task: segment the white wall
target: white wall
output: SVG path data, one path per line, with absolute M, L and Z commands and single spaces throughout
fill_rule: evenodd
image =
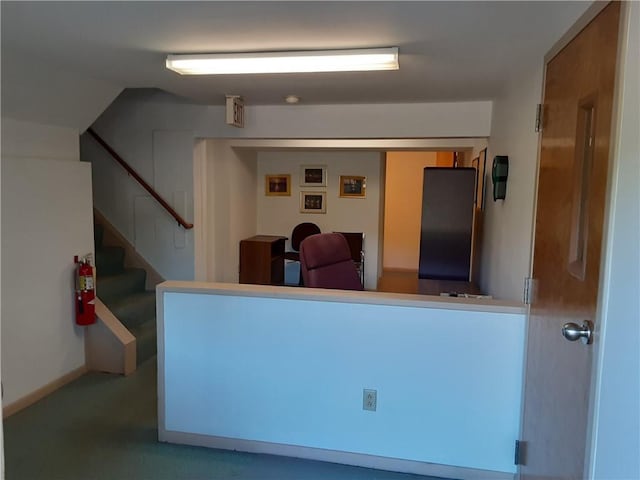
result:
M 67 127 L 83 132 L 121 91 L 123 87 L 114 83 L 91 77 L 84 73 L 70 70 L 65 67 L 37 59 L 32 55 L 18 55 L 14 52 L 2 51 L 2 115 L 28 122 Z
M 206 154 L 207 176 L 204 188 L 206 192 L 207 202 L 205 206 L 204 217 L 201 221 L 206 222 L 205 229 L 207 236 L 204 249 L 208 252 L 208 258 L 210 263 L 207 280 L 212 281 L 234 281 L 235 266 L 236 262 L 230 263 L 232 250 L 234 245 L 229 236 L 230 220 L 232 207 L 229 198 L 233 189 L 228 180 L 231 176 L 227 173 L 233 164 L 235 152 L 225 144 L 208 140 Z M 246 189 L 251 196 L 250 203 L 255 203 L 252 190 Z M 248 220 L 255 226 L 255 215 Z
M 184 104 L 164 110 L 162 104 L 140 101 L 135 96 L 125 95 L 103 113 L 93 126 L 99 135 L 188 222 L 193 222 L 193 185 L 194 125 L 197 121 L 199 112 L 204 112 L 207 108 Z M 91 161 L 93 168 L 94 205 L 163 277 L 169 279 L 194 279 L 194 242 L 193 231 L 186 231 L 107 153 L 87 133 L 81 137 L 81 155 L 83 160 Z
M 146 193 L 142 195 L 134 194 L 133 201 L 133 214 L 134 242 L 137 251 L 144 252 L 144 256 L 164 278 L 194 279 L 193 245 L 193 233 L 180 226 L 175 219 L 164 210 L 153 197 Z M 177 131 L 154 130 L 151 134 L 152 138 L 152 184 L 157 193 L 169 203 L 183 219 L 192 223 L 193 215 L 193 176 L 189 160 L 193 155 L 193 136 L 191 131 Z M 99 210 L 104 212 L 101 207 L 108 211 L 110 203 L 103 203 L 104 195 L 109 193 L 109 186 L 102 183 L 101 179 L 105 169 L 116 167 L 112 159 L 105 159 L 107 164 L 99 162 L 100 170 L 96 169 L 93 179 L 100 194 L 93 198 L 100 198 L 101 202 L 96 204 Z
M 257 180 L 256 152 L 250 150 L 234 149 L 225 140 L 207 140 L 201 139 L 196 142 L 194 154 L 194 193 L 195 203 L 194 232 L 196 257 L 195 274 L 196 280 L 227 282 L 236 283 L 239 278 L 239 240 L 256 234 L 256 192 L 254 187 Z
M 304 105 L 286 106 L 255 106 L 249 105 L 245 107 L 245 129 L 238 129 L 224 125 L 224 107 L 209 107 L 209 124 L 204 127 L 217 136 L 253 138 L 416 138 L 459 137 L 487 137 L 490 130 L 492 107 L 492 101 L 466 102 L 379 104 Z
M 239 241 L 260 232 L 258 228 L 256 232 L 257 220 L 258 199 L 262 198 L 260 193 L 251 187 L 260 183 L 257 173 L 258 154 L 254 151 L 240 150 L 234 150 L 228 166 L 229 177 L 221 177 L 218 181 L 224 181 L 230 186 L 228 200 L 230 213 L 229 220 L 228 240 L 230 245 L 227 270 L 232 267 L 232 281 L 237 282 L 239 278 Z
M 76 129 L 72 128 L 26 122 L 2 116 L 1 127 L 2 137 L 2 157 L 21 158 L 36 158 L 77 161 L 79 157 L 79 133 Z
M 257 179 L 256 153 L 252 151 L 237 150 L 232 148 L 224 141 L 207 140 L 206 145 L 206 178 L 202 179 L 200 186 L 205 192 L 206 199 L 204 215 L 200 220 L 204 223 L 205 235 L 203 249 L 204 257 L 208 263 L 207 281 L 239 282 L 239 243 L 242 239 L 256 234 L 256 192 L 255 187 Z
M 179 432 L 355 453 L 493 471 L 515 473 L 513 449 L 518 430 L 521 391 L 525 317 L 523 313 L 492 313 L 411 306 L 387 305 L 376 293 L 360 293 L 355 303 L 281 297 L 281 290 L 268 299 L 261 289 L 260 298 L 247 295 L 172 292 L 160 292 L 159 346 L 159 417 L 160 439 L 168 439 L 164 431 Z M 362 410 L 363 388 L 377 389 L 377 412 Z M 460 335 L 460 331 L 475 331 L 474 335 Z M 486 478 L 497 478 L 486 471 Z
M 262 152 L 258 154 L 258 180 L 254 187 L 257 192 L 257 233 L 262 234 L 280 235 L 288 237 L 287 250 L 291 248 L 290 242 L 291 232 L 296 225 L 303 222 L 311 222 L 317 224 L 323 232 L 341 231 L 346 232 L 364 232 L 365 268 L 365 288 L 375 289 L 378 275 L 377 269 L 379 248 L 378 227 L 380 217 L 379 204 L 380 189 L 379 178 L 381 156 L 379 152 L 304 152 Z M 351 175 L 366 176 L 366 198 L 339 198 L 339 175 Z M 327 169 L 327 187 L 300 187 L 300 165 L 325 165 Z M 326 192 L 326 214 L 310 214 L 300 213 L 300 191 Z M 265 174 L 291 174 L 291 196 L 265 196 Z
M 93 240 L 90 165 L 79 162 L 77 156 L 71 161 L 52 160 L 28 158 L 36 153 L 40 156 L 46 152 L 46 145 L 39 144 L 37 150 L 27 141 L 20 150 L 16 136 L 10 142 L 14 156 L 5 156 L 3 136 L 2 169 L 2 282 L 2 379 L 4 387 L 3 403 L 7 405 L 84 365 L 84 331 L 74 325 L 73 294 L 73 256 L 93 253 Z M 74 129 L 69 129 L 56 138 L 52 137 L 52 152 L 77 152 L 77 135 L 72 143 Z M 21 123 L 28 131 L 20 133 L 19 138 L 38 137 L 41 130 L 50 133 L 57 128 Z
M 591 452 L 590 479 L 640 479 L 640 359 L 638 349 L 640 342 L 640 304 L 638 298 L 640 283 L 640 163 L 638 157 L 640 150 L 640 139 L 638 128 L 640 121 L 640 3 L 629 1 L 622 10 L 630 12 L 624 21 L 626 35 L 622 35 L 621 79 L 619 89 L 618 131 L 614 138 L 615 152 L 613 157 L 612 192 L 608 221 L 609 227 L 606 243 L 605 265 L 602 276 L 601 319 L 598 336 L 601 342 L 596 361 L 598 373 L 595 390 L 595 404 Z
M 536 105 L 540 103 L 542 83 L 542 60 L 540 66 L 529 71 L 527 75 L 511 80 L 503 95 L 495 100 L 490 138 L 488 143 L 484 217 L 480 274 L 480 289 L 500 299 L 519 301 L 523 299 L 524 278 L 529 274 L 534 199 L 538 145 L 538 134 L 534 131 Z M 508 155 L 509 165 L 506 199 L 494 201 L 492 196 L 491 167 L 495 155 Z

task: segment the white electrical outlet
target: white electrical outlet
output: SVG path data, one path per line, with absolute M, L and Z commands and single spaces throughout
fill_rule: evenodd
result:
M 377 405 L 377 390 L 369 389 L 363 389 L 363 410 L 376 411 Z

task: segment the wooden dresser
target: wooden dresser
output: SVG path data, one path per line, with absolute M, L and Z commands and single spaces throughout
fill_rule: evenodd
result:
M 240 241 L 240 266 L 239 279 L 240 283 L 252 284 L 275 285 L 284 285 L 284 263 L 285 241 L 288 237 L 267 235 L 257 235 Z

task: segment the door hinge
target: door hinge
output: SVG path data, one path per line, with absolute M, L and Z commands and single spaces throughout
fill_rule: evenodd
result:
M 525 465 L 526 459 L 526 450 L 527 442 L 518 440 L 515 441 L 515 442 L 514 465 Z
M 536 110 L 535 131 L 537 133 L 541 132 L 543 127 L 543 105 L 541 104 L 537 104 Z
M 536 280 L 531 277 L 525 277 L 524 282 L 523 303 L 527 305 L 531 305 L 535 297 Z

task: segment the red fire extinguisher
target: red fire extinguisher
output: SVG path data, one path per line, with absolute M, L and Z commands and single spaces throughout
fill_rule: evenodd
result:
M 75 293 L 76 315 L 76 323 L 79 325 L 89 325 L 95 323 L 95 293 L 93 272 L 93 268 L 90 263 L 90 256 L 89 255 L 79 259 L 75 255 L 74 260 L 77 265 L 76 272 L 76 289 Z

